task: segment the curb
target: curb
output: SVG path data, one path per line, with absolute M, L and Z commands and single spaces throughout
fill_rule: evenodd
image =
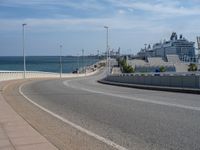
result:
M 136 84 L 132 84 L 117 82 L 106 81 L 105 79 L 101 79 L 103 80 L 98 80 L 99 83 L 111 85 L 125 87 L 136 88 L 141 89 L 152 90 L 163 91 L 174 92 L 185 93 L 196 94 L 200 94 L 200 89 L 186 88 L 170 87 L 158 86 L 142 85 Z

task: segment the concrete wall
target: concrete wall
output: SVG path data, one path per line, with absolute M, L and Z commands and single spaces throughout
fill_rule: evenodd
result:
M 176 72 L 176 70 L 175 66 L 167 66 L 163 65 L 157 66 L 159 65 L 155 66 L 150 65 L 152 66 L 137 66 L 136 64 L 135 68 L 135 72 L 156 72 L 156 70 L 160 70 L 160 67 L 163 66 L 164 66 L 167 72 Z
M 194 88 L 199 89 L 200 87 L 200 76 L 198 75 L 185 75 L 187 76 L 181 75 L 162 75 L 162 76 L 158 74 L 154 75 L 139 75 L 127 74 L 123 74 L 121 75 L 114 75 L 108 76 L 105 80 L 113 82 L 127 83 L 130 84 L 148 85 L 155 86 L 161 86 L 185 88 Z
M 28 79 L 33 78 L 31 79 L 36 78 L 60 78 L 60 74 L 58 73 L 43 72 L 37 71 L 27 71 L 26 74 L 26 78 Z M 23 72 L 21 71 L 0 71 L 0 81 L 11 80 L 19 79 L 23 79 Z M 87 71 L 86 75 L 85 73 L 78 74 L 66 73 L 64 73 L 62 74 L 62 78 L 71 78 L 80 77 L 89 76 L 94 74 L 98 72 L 100 70 L 98 69 L 94 71 Z

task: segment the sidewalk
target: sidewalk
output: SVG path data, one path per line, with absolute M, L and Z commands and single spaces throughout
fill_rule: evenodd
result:
M 50 143 L 41 135 L 34 129 L 21 117 L 13 110 L 9 104 L 7 104 L 1 94 L 2 91 L 0 91 L 0 146 L 0 150 L 57 150 L 57 148 L 55 147 Z

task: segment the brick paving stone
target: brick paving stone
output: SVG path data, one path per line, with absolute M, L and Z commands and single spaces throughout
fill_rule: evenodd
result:
M 10 141 L 7 139 L 4 139 L 0 140 L 0 149 L 4 147 L 9 146 L 11 145 Z
M 39 133 L 34 129 L 20 116 L 15 112 L 12 108 L 4 99 L 1 94 L 2 90 L 0 92 L 0 150 L 56 150 L 58 149 L 49 142 Z M 1 89 L 1 85 L 1 81 L 0 84 Z
M 36 144 L 30 145 L 18 146 L 17 145 L 16 150 L 55 150 L 55 148 L 51 145 L 48 143 L 44 143 L 40 144 Z
M 11 146 L 7 146 L 9 147 L 4 147 L 0 149 L 2 150 L 16 150 Z

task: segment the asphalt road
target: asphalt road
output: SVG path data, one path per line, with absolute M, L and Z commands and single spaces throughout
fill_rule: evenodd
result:
M 38 104 L 76 124 L 96 134 L 112 141 L 128 149 L 156 149 L 160 150 L 164 149 L 177 150 L 196 150 L 200 149 L 200 99 L 199 95 L 168 92 L 155 91 L 121 87 L 100 84 L 95 81 L 100 78 L 105 74 L 100 74 L 95 76 L 77 79 L 59 80 L 53 80 L 35 81 L 25 85 L 22 89 L 23 93 Z

